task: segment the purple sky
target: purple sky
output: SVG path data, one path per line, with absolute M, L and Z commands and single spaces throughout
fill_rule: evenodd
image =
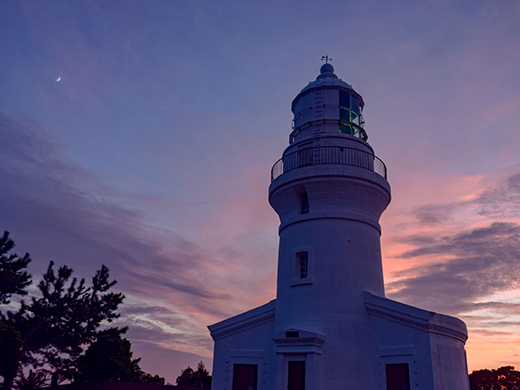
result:
M 0 231 L 9 230 L 19 253 L 27 251 L 32 255 L 31 273 L 40 275 L 50 260 L 73 267 L 79 276 L 90 277 L 101 264 L 107 264 L 126 297 L 120 323 L 131 327 L 127 334 L 144 369 L 174 382 L 182 369 L 201 360 L 211 367 L 212 341 L 205 326 L 263 303 L 275 297 L 278 218 L 267 202 L 270 169 L 288 143 L 291 119 L 290 103 L 300 90 L 318 75 L 321 55 L 331 55 L 337 74 L 364 96 L 366 128 L 371 144 L 387 166 L 394 199 L 382 218 L 384 267 L 388 296 L 421 307 L 459 316 L 469 325 L 468 358 L 470 369 L 520 364 L 520 45 L 520 2 L 512 0 L 436 1 L 318 1 L 102 0 L 3 1 L 0 6 Z

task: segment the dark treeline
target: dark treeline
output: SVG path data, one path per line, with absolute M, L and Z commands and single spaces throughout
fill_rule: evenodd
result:
M 189 365 L 186 369 L 182 370 L 181 375 L 177 377 L 176 382 L 178 386 L 182 386 L 199 388 L 210 389 L 211 385 L 211 377 L 209 373 L 205 367 L 203 361 L 199 362 L 196 370 L 193 370 Z
M 520 371 L 515 371 L 513 366 L 506 366 L 496 369 L 485 369 L 474 371 L 470 374 L 470 384 L 471 390 L 520 390 Z
M 89 283 L 73 276 L 73 270 L 65 265 L 56 269 L 52 261 L 36 288 L 38 292 L 14 305 L 16 309 L 7 310 L 6 306 L 11 303 L 13 296 L 26 297 L 33 280 L 27 268 L 31 261 L 29 254 L 19 256 L 13 252 L 14 244 L 6 231 L 0 239 L 0 375 L 3 379 L 2 390 L 31 390 L 50 384 L 54 390 L 65 380 L 79 385 L 88 381 L 102 382 L 115 381 L 142 382 L 164 384 L 164 378 L 146 373 L 139 366 L 140 359 L 133 359 L 130 341 L 123 337 L 127 328 L 99 328 L 119 317 L 118 309 L 124 298 L 123 294 L 111 291 L 116 282 L 110 278 L 109 269 L 103 265 L 94 275 Z

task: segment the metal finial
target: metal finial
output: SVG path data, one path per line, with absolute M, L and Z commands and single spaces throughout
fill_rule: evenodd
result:
M 328 57 L 330 56 L 326 55 L 324 55 L 326 56 L 322 56 L 321 60 L 323 61 L 324 59 L 327 64 L 328 64 L 330 60 L 331 61 L 334 59 Z

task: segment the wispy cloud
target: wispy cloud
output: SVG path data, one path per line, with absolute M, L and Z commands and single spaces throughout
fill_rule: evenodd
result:
M 495 222 L 486 227 L 469 230 L 459 234 L 441 237 L 436 239 L 429 236 L 413 236 L 412 241 L 417 248 L 404 253 L 400 256 L 406 259 L 430 256 L 442 258 L 446 260 L 415 267 L 401 272 L 401 279 L 388 285 L 393 297 L 438 311 L 449 313 L 457 313 L 476 309 L 475 302 L 496 292 L 520 286 L 520 224 Z
M 473 369 L 496 366 L 502 364 L 518 364 L 518 357 L 515 353 L 519 341 L 520 325 L 520 225 L 519 201 L 520 189 L 520 174 L 516 171 L 500 179 L 497 175 L 464 176 L 453 182 L 437 183 L 439 191 L 429 188 L 431 196 L 426 196 L 423 204 L 417 203 L 408 210 L 402 205 L 399 212 L 387 219 L 386 229 L 393 225 L 394 234 L 385 238 L 387 254 L 385 261 L 387 294 L 392 298 L 423 308 L 460 317 L 467 323 L 470 337 L 467 344 L 469 367 Z M 445 201 L 432 202 L 432 196 L 437 198 Z
M 394 237 L 395 242 L 407 245 L 409 249 L 402 251 L 393 257 L 411 262 L 412 265 L 391 275 L 397 279 L 388 285 L 389 290 L 394 297 L 416 304 L 423 304 L 433 309 L 455 314 L 481 308 L 484 303 L 476 303 L 497 292 L 510 290 L 517 287 L 520 279 L 520 226 L 517 221 L 520 209 L 520 174 L 515 173 L 494 185 L 487 187 L 470 197 L 448 203 L 430 203 L 416 207 L 409 212 L 413 219 L 410 229 Z M 500 302 L 485 304 L 497 308 Z M 467 227 L 460 232 L 461 223 Z
M 215 250 L 195 244 L 179 235 L 149 224 L 142 212 L 124 206 L 124 196 L 102 184 L 99 176 L 65 159 L 60 146 L 47 140 L 48 135 L 42 127 L 33 121 L 0 115 L 0 182 L 7 183 L 0 192 L 0 213 L 1 229 L 10 230 L 21 251 L 29 251 L 34 259 L 31 270 L 35 276 L 41 273 L 50 259 L 71 266 L 78 275 L 88 277 L 102 264 L 107 265 L 118 282 L 117 288 L 127 295 L 119 325 L 130 325 L 129 335 L 137 339 L 143 354 L 155 345 L 174 353 L 191 353 L 196 357 L 211 355 L 211 340 L 205 326 L 244 309 L 244 305 L 255 303 L 262 294 L 273 294 L 271 289 L 244 298 L 242 302 L 232 302 L 232 297 L 245 289 L 255 270 L 240 264 L 245 260 L 240 248 L 220 247 Z M 159 363 L 151 357 L 165 373 L 167 362 Z M 265 267 L 259 273 L 259 280 L 265 277 Z
M 474 202 L 479 208 L 478 213 L 489 218 L 500 219 L 520 218 L 520 173 L 517 173 L 508 177 L 505 181 L 498 186 L 489 188 L 477 197 Z

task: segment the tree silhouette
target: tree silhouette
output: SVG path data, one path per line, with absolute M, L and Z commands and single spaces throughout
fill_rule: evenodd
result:
M 34 370 L 29 370 L 28 374 L 20 373 L 20 377 L 15 381 L 15 385 L 17 390 L 33 390 L 38 389 L 44 387 L 47 381 L 47 374 L 44 370 L 40 370 L 32 371 Z
M 72 268 L 61 266 L 56 271 L 51 261 L 38 286 L 39 296 L 32 297 L 29 302 L 21 301 L 17 311 L 0 312 L 0 375 L 4 378 L 2 390 L 10 390 L 13 385 L 19 390 L 39 389 L 51 377 L 51 389 L 57 389 L 60 380 L 68 379 L 79 384 L 86 381 L 123 381 L 165 384 L 164 378 L 144 372 L 139 365 L 140 359 L 132 359 L 131 342 L 122 336 L 128 328 L 111 328 L 100 331 L 99 326 L 119 317 L 118 308 L 124 298 L 123 294 L 109 291 L 117 282 L 110 279 L 108 267 L 103 266 L 94 275 L 90 286 L 82 279 L 74 278 Z M 8 304 L 13 294 L 26 295 L 26 288 L 31 284 L 31 277 L 25 269 L 31 260 L 28 254 L 21 258 L 9 253 L 15 245 L 6 231 L 0 243 L 0 304 Z M 28 365 L 38 369 L 27 371 Z
M 88 381 L 102 382 L 109 381 L 117 381 L 140 382 L 159 384 L 164 384 L 165 380 L 157 375 L 153 376 L 150 374 L 143 372 L 139 365 L 140 359 L 132 359 L 131 345 L 130 341 L 120 336 L 128 330 L 126 329 L 111 328 L 98 333 L 96 341 L 91 344 L 83 356 L 78 359 L 78 367 L 79 373 L 78 378 L 81 382 Z
M 19 310 L 15 312 L 0 313 L 0 342 L 12 335 L 20 336 L 22 342 L 15 354 L 15 349 L 0 349 L 0 362 L 9 361 L 9 366 L 0 367 L 4 379 L 3 390 L 10 390 L 17 372 L 24 363 L 49 367 L 52 373 L 52 388 L 57 388 L 60 378 L 71 378 L 76 371 L 75 361 L 83 351 L 83 347 L 94 339 L 98 328 L 103 321 L 110 322 L 119 316 L 117 309 L 124 297 L 121 293 L 115 293 L 107 291 L 117 282 L 109 280 L 109 269 L 104 266 L 93 276 L 91 286 L 87 287 L 84 279 L 72 278 L 73 270 L 66 266 L 59 267 L 56 273 L 54 269 L 54 263 L 50 262 L 49 266 L 38 286 L 41 297 L 33 297 L 29 303 L 22 301 Z
M 211 386 L 211 377 L 209 373 L 205 367 L 204 362 L 200 361 L 197 366 L 197 370 L 195 372 L 189 365 L 186 369 L 182 370 L 181 374 L 176 380 L 177 385 L 179 386 L 196 387 L 209 389 Z
M 14 242 L 9 237 L 9 232 L 5 231 L 3 235 L 0 239 L 0 304 L 6 304 L 10 303 L 10 299 L 13 294 L 23 295 L 27 294 L 26 288 L 31 284 L 31 275 L 25 270 L 31 261 L 28 253 L 21 257 L 14 253 L 10 253 L 15 246 Z
M 520 371 L 515 371 L 513 366 L 506 366 L 500 368 L 491 370 L 485 369 L 472 372 L 469 376 L 471 390 L 520 390 Z
M 21 334 L 14 326 L 5 324 L 0 321 L 0 374 L 4 379 L 4 389 L 7 380 L 10 378 L 14 379 L 17 373 L 22 355 L 21 353 L 21 349 L 23 342 Z

